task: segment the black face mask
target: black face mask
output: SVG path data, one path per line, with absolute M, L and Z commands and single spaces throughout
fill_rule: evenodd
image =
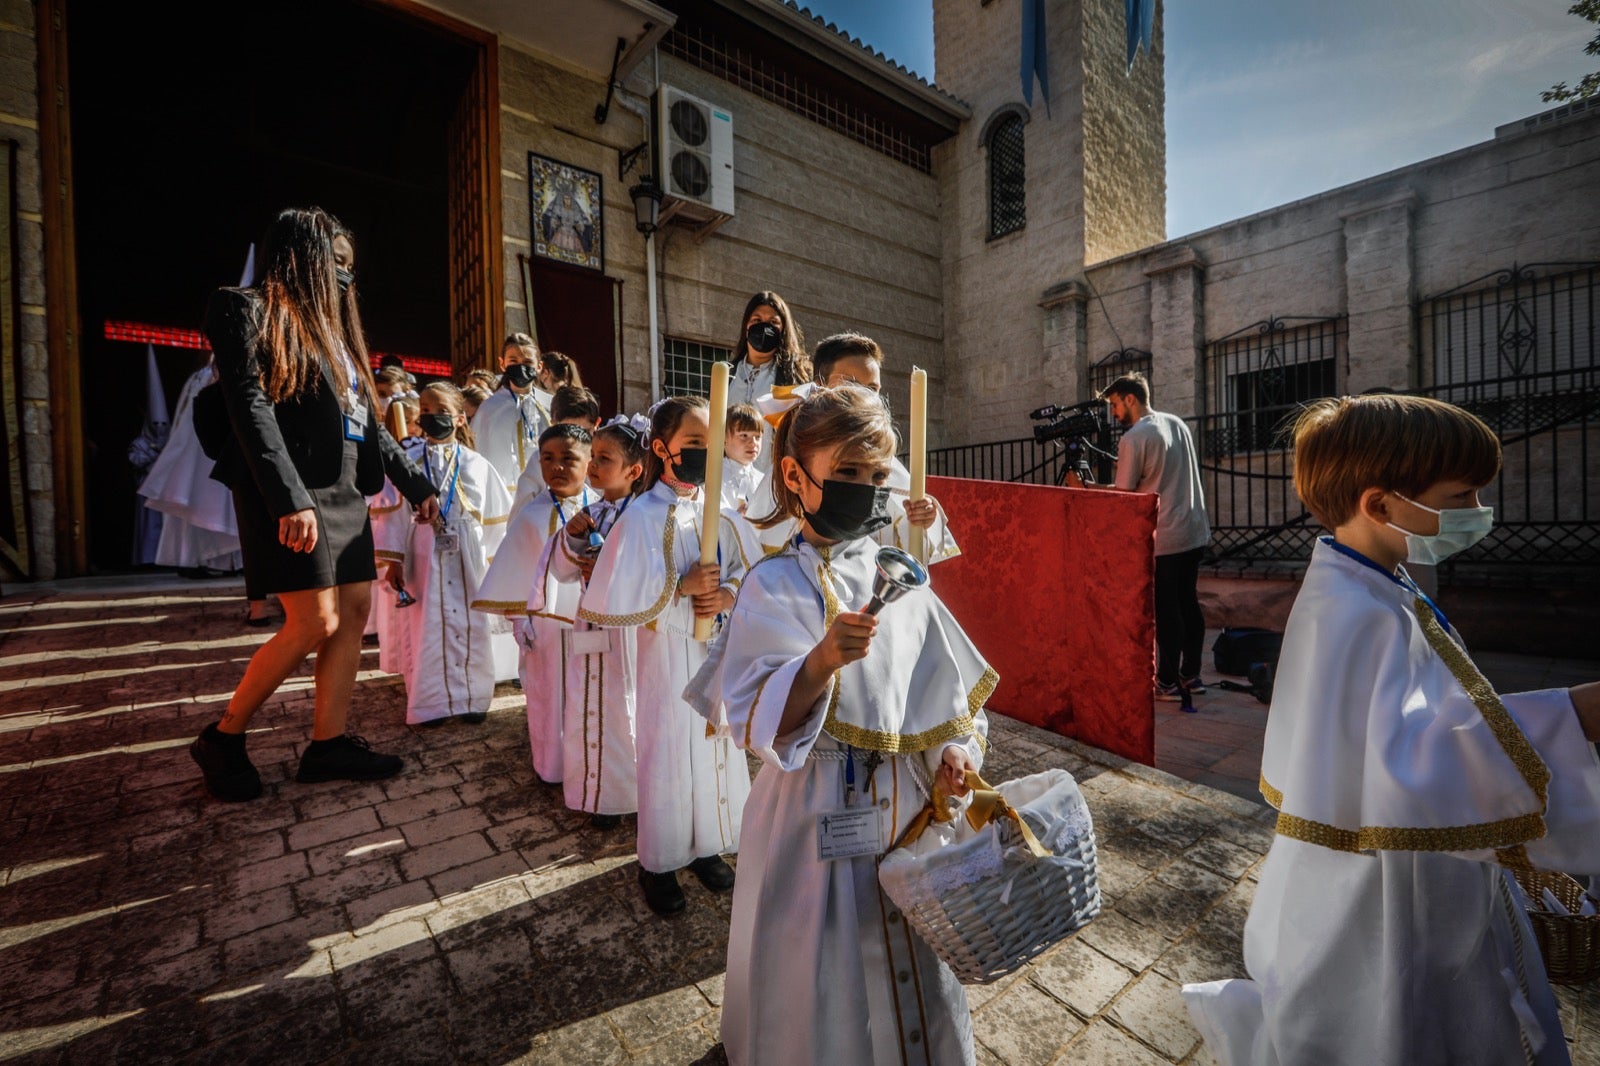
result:
M 707 448 L 684 447 L 674 456 L 669 456 L 673 464 L 672 476 L 677 481 L 692 485 L 703 485 L 706 479 Z
M 776 351 L 781 343 L 782 331 L 778 326 L 770 322 L 756 322 L 749 326 L 747 330 L 746 339 L 748 346 L 755 351 L 764 354 Z
M 517 363 L 508 368 L 505 373 L 506 379 L 517 388 L 524 389 L 532 385 L 537 376 L 537 369 L 534 365 L 525 363 Z
M 454 417 L 448 414 L 421 414 L 418 420 L 421 427 L 426 435 L 434 441 L 442 441 L 448 438 L 454 433 L 455 425 Z
M 815 533 L 830 540 L 849 541 L 869 536 L 893 521 L 888 509 L 890 494 L 889 487 L 827 479 L 818 486 L 822 491 L 822 498 L 816 512 L 802 512 Z M 802 472 L 816 486 L 816 482 L 802 467 Z
M 343 267 L 336 266 L 335 271 L 338 288 L 341 294 L 346 293 L 354 281 L 354 276 L 353 272 Z

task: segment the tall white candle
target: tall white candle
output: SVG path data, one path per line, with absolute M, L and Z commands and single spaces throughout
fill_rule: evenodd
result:
M 730 366 L 727 362 L 717 362 L 711 367 L 709 407 L 710 433 L 707 446 L 706 481 L 704 488 L 700 552 L 700 562 L 704 565 L 716 565 L 721 516 L 721 495 Z M 695 639 L 704 643 L 711 638 L 714 619 L 707 617 L 695 619 Z
M 918 501 L 926 498 L 926 431 L 927 409 L 927 376 L 925 370 L 913 366 L 910 381 L 909 466 L 911 482 L 909 500 Z M 909 530 L 909 551 L 918 561 L 925 561 L 924 548 L 924 530 L 912 525 Z

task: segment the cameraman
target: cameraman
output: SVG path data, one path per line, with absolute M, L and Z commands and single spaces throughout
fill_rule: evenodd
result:
M 1181 418 L 1150 409 L 1148 381 L 1136 371 L 1114 381 L 1100 394 L 1115 421 L 1127 428 L 1119 443 L 1114 483 L 1117 490 L 1156 493 L 1160 502 L 1155 537 L 1155 597 L 1158 658 L 1154 692 L 1157 701 L 1180 701 L 1180 677 L 1192 694 L 1205 692 L 1199 678 L 1205 626 L 1197 595 L 1198 566 L 1211 534 L 1191 431 Z

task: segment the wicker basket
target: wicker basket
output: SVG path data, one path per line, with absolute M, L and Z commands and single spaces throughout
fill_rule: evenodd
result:
M 1015 810 L 1047 854 L 1036 855 L 1013 817 L 996 817 L 977 828 L 964 819 L 932 826 L 917 839 L 897 846 L 884 856 L 879 871 L 880 883 L 910 924 L 964 984 L 985 984 L 1009 974 L 1094 918 L 1100 909 L 1095 840 L 1087 805 L 1070 773 L 1053 770 L 1004 783 L 994 790 L 1004 800 L 996 814 Z M 991 789 L 973 775 L 974 788 Z
M 1600 976 L 1600 915 L 1578 915 L 1585 890 L 1578 882 L 1565 874 L 1542 870 L 1516 870 L 1514 876 L 1533 905 L 1528 914 L 1551 983 L 1566 985 L 1584 984 Z M 1539 909 L 1540 891 L 1549 888 L 1558 900 L 1573 913 L 1564 915 Z

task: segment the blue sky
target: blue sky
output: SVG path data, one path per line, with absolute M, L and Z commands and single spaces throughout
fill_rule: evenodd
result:
M 1494 127 L 1546 109 L 1537 93 L 1560 79 L 1572 83 L 1596 64 L 1581 51 L 1596 27 L 1566 13 L 1572 0 L 1165 0 L 1169 236 L 1178 236 L 1493 137 Z M 802 0 L 815 13 L 925 76 L 934 76 L 931 0 Z

